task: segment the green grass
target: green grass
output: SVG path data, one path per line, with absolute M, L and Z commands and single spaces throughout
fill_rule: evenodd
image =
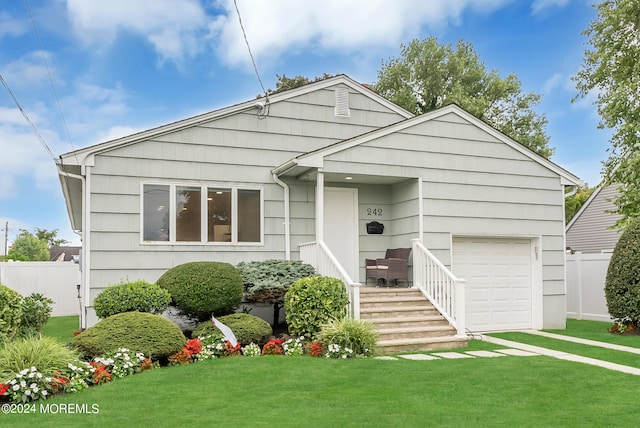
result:
M 623 392 L 637 389 L 637 377 L 599 368 L 543 357 L 476 358 L 472 360 L 386 361 L 369 359 L 331 360 L 320 358 L 275 356 L 254 358 L 227 358 L 153 370 L 77 393 L 59 396 L 38 404 L 37 414 L 0 415 L 4 426 L 20 427 L 35 426 L 108 426 L 226 426 L 249 427 L 259 426 L 308 427 L 361 426 L 418 427 L 429 426 L 448 427 L 489 426 L 493 427 L 598 426 L 635 426 L 638 412 L 630 411 L 631 404 Z M 41 414 L 38 409 L 41 403 L 51 404 L 98 405 L 98 414 Z
M 43 330 L 43 335 L 54 338 L 64 343 L 69 343 L 73 338 L 73 333 L 79 329 L 79 316 L 60 316 L 58 317 L 50 317 Z
M 569 342 L 562 340 L 549 338 L 532 334 L 516 332 L 511 332 L 507 333 L 492 333 L 491 336 L 550 349 L 616 363 L 633 367 L 640 368 L 640 355 L 631 353 Z
M 626 346 L 640 348 L 640 336 L 626 336 L 608 333 L 608 329 L 612 326 L 612 322 L 606 322 L 583 320 L 567 319 L 567 326 L 566 330 L 544 330 L 552 333 L 610 343 Z

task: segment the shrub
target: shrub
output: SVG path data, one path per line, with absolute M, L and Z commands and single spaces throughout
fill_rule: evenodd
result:
M 166 272 L 158 279 L 157 284 L 169 291 L 176 307 L 186 315 L 196 318 L 202 321 L 208 320 L 212 313 L 217 316 L 231 313 L 241 302 L 243 290 L 242 280 L 237 269 L 230 264 L 219 262 L 192 262 L 173 267 Z
M 333 320 L 323 326 L 318 336 L 318 340 L 323 343 L 327 347 L 332 344 L 338 345 L 341 349 L 350 349 L 355 356 L 371 356 L 374 352 L 376 346 L 378 335 L 372 323 L 367 321 L 359 320 L 345 319 L 339 320 Z
M 22 296 L 17 292 L 1 284 L 0 285 L 0 343 L 4 341 L 11 340 L 18 333 L 21 321 L 22 313 Z
M 294 282 L 285 296 L 284 302 L 288 327 L 291 334 L 313 336 L 321 330 L 322 325 L 333 319 L 341 319 L 345 317 L 348 300 L 344 283 L 338 279 L 319 276 L 298 279 Z
M 161 313 L 168 307 L 171 301 L 171 295 L 167 290 L 155 284 L 149 283 L 143 280 L 139 280 L 134 282 L 125 282 L 107 287 L 99 294 L 94 298 L 94 308 L 98 317 L 104 319 L 119 313 L 136 311 L 140 312 Z
M 315 268 L 309 264 L 305 264 L 298 260 L 289 261 L 272 259 L 264 261 L 242 262 L 237 265 L 245 287 L 246 296 L 247 300 L 266 303 L 271 303 L 282 302 L 285 294 L 292 283 L 301 278 L 316 275 Z
M 53 300 L 38 293 L 32 293 L 24 298 L 22 301 L 22 314 L 19 332 L 22 337 L 37 335 L 41 333 L 50 316 L 52 309 Z
M 218 320 L 229 327 L 233 332 L 237 339 L 242 344 L 246 344 L 255 343 L 260 345 L 264 344 L 273 333 L 272 329 L 269 323 L 258 317 L 249 314 L 241 313 L 237 313 L 220 317 Z M 223 337 L 222 333 L 212 325 L 211 321 L 206 321 L 198 325 L 192 333 L 193 338 L 206 336 L 210 335 L 217 339 Z
M 612 255 L 607 272 L 605 284 L 605 295 L 609 313 L 614 320 L 621 323 L 639 325 L 640 319 L 640 217 L 628 225 L 620 237 Z
M 13 377 L 21 371 L 35 366 L 39 372 L 46 376 L 53 376 L 57 371 L 61 372 L 66 370 L 68 365 L 78 358 L 78 353 L 52 338 L 46 337 L 39 338 L 35 337 L 29 337 L 6 343 L 3 349 L 0 350 L 0 382 L 4 382 Z
M 179 328 L 173 323 L 158 315 L 141 312 L 128 312 L 114 315 L 103 320 L 73 338 L 72 345 L 86 356 L 91 357 L 101 356 L 121 348 L 126 348 L 134 352 L 140 352 L 155 360 L 165 358 L 179 351 L 186 344 L 186 339 Z

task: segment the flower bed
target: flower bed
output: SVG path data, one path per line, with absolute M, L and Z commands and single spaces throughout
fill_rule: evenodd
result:
M 153 361 L 141 353 L 135 353 L 125 348 L 121 348 L 89 362 L 78 360 L 68 364 L 67 368 L 51 377 L 45 376 L 35 367 L 25 368 L 4 384 L 0 383 L 0 401 L 8 401 L 14 403 L 24 403 L 47 398 L 53 394 L 72 393 L 146 370 L 159 367 L 159 362 Z M 255 343 L 251 343 L 243 347 L 238 343 L 234 346 L 228 340 L 205 336 L 189 340 L 181 350 L 168 358 L 168 365 L 187 364 L 210 359 L 238 356 L 254 357 L 267 355 L 300 356 L 335 358 L 345 358 L 362 357 L 367 355 L 357 355 L 350 349 L 333 343 L 325 347 L 322 343 L 308 340 L 303 337 L 269 340 L 262 348 Z

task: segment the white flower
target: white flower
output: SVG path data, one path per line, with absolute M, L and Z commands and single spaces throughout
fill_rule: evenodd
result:
M 19 374 L 21 375 L 25 375 L 27 374 L 29 370 L 28 369 L 25 369 L 21 370 Z
M 25 386 L 26 388 L 26 381 L 22 380 L 20 383 L 20 386 L 24 388 Z
M 25 395 L 30 396 L 31 394 L 31 390 L 27 389 L 24 393 Z
M 13 385 L 12 389 L 15 391 L 18 391 L 20 389 L 20 385 L 18 384 L 14 384 L 16 385 Z
M 40 393 L 44 396 L 46 396 L 48 393 L 48 391 L 44 390 Z
M 42 378 L 42 374 L 38 372 L 37 374 L 37 378 L 40 379 Z
M 39 390 L 40 389 L 36 386 L 38 385 L 34 386 L 32 386 L 32 389 L 34 393 L 37 393 Z
M 13 379 L 8 383 L 11 385 L 15 385 L 17 381 L 16 380 L 15 378 Z
M 32 366 L 31 369 L 32 373 L 33 372 L 37 371 L 36 367 L 34 366 Z

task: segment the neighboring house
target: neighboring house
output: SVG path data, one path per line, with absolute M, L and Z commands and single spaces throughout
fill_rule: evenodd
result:
M 615 211 L 616 207 L 612 201 L 618 196 L 617 185 L 613 184 L 606 187 L 598 186 L 568 224 L 566 228 L 566 240 L 567 250 L 572 252 L 593 253 L 608 252 L 613 251 L 620 235 L 620 230 L 612 228 L 622 215 L 610 212 Z
M 604 187 L 600 186 L 594 191 L 566 227 L 567 263 L 567 315 L 572 318 L 606 321 L 611 320 L 607 306 L 604 291 L 607 271 L 612 253 L 619 239 L 621 232 L 613 227 L 622 215 L 610 212 L 617 209 L 613 201 L 618 195 L 617 184 Z
M 50 254 L 50 261 L 54 261 L 58 262 L 65 261 L 78 261 L 79 255 L 80 255 L 81 247 L 73 246 L 55 246 L 50 248 L 49 252 Z
M 316 254 L 326 254 L 348 283 L 364 283 L 365 258 L 383 257 L 387 248 L 410 247 L 416 238 L 459 277 L 466 279 L 466 326 L 472 331 L 532 328 L 563 328 L 566 322 L 563 195 L 565 187 L 582 184 L 577 177 L 514 141 L 454 104 L 416 117 L 344 75 L 335 77 L 258 100 L 254 100 L 62 155 L 59 172 L 72 226 L 83 234 L 82 281 L 85 294 L 86 326 L 97 322 L 90 303 L 103 288 L 125 279 L 154 281 L 171 266 L 198 260 L 237 262 L 275 258 L 305 259 L 323 272 L 328 271 Z M 366 224 L 374 220 L 384 224 L 383 234 L 368 234 Z

